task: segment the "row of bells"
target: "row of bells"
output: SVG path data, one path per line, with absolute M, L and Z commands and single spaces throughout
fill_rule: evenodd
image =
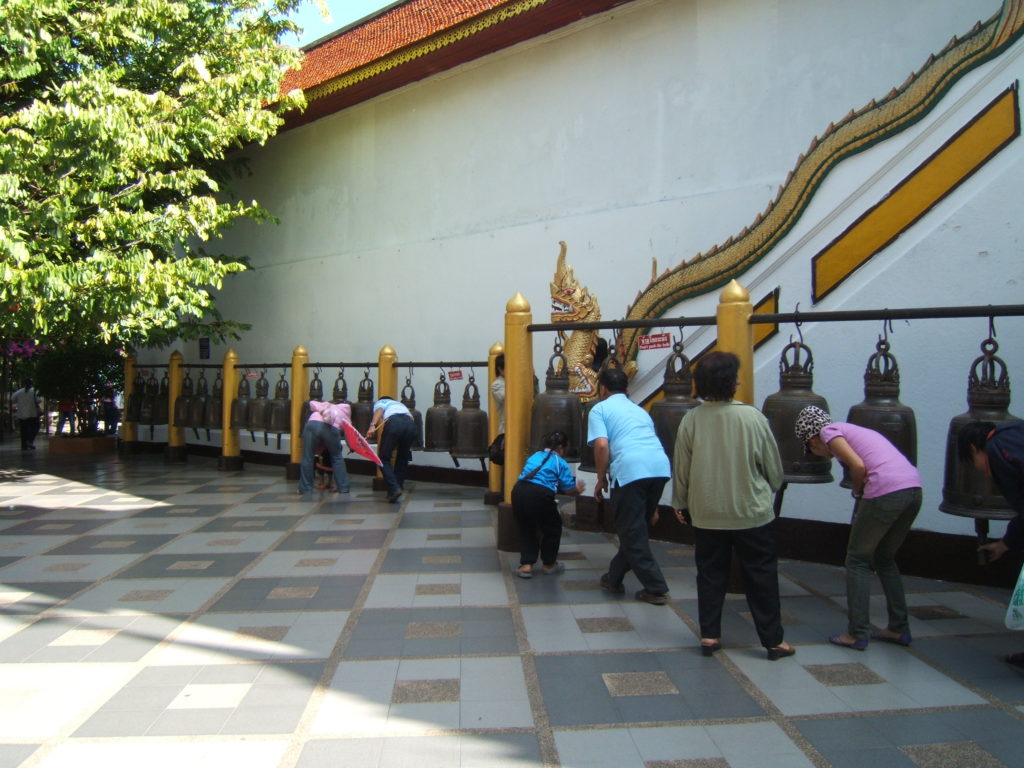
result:
M 956 443 L 960 430 L 971 421 L 986 421 L 998 424 L 1019 419 L 1009 413 L 1010 387 L 1005 363 L 995 354 L 999 348 L 994 339 L 986 339 L 981 346 L 982 355 L 973 361 L 968 378 L 968 411 L 952 418 L 947 435 L 943 497 L 940 510 L 955 515 L 993 519 L 1008 519 L 1014 516 L 988 477 L 957 459 Z M 792 342 L 783 349 L 780 359 L 780 390 L 765 399 L 762 409 L 778 444 L 786 483 L 831 483 L 831 460 L 811 454 L 795 436 L 794 427 L 798 414 L 809 404 L 831 412 L 825 398 L 813 392 L 813 356 L 809 347 L 801 342 Z M 880 432 L 916 466 L 917 454 L 917 426 L 913 410 L 899 401 L 900 383 L 898 364 L 886 339 L 880 339 L 864 373 L 864 401 L 851 407 L 845 421 Z M 536 396 L 531 417 L 531 452 L 541 449 L 544 436 L 557 429 L 566 433 L 570 442 L 565 455 L 566 461 L 579 462 L 581 471 L 595 471 L 593 452 L 586 444 L 587 416 L 594 403 L 581 404 L 578 396 L 569 391 L 568 368 L 564 357 L 557 352 L 549 359 L 545 392 Z M 652 404 L 650 412 L 658 438 L 671 461 L 678 427 L 684 415 L 700 403 L 693 396 L 691 365 L 678 341 L 666 364 L 662 399 Z M 851 487 L 845 471 L 841 486 Z M 555 366 L 555 358 L 561 358 L 561 366 Z

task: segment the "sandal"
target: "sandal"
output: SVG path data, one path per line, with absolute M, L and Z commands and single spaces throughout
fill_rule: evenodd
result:
M 564 563 L 558 562 L 550 566 L 543 566 L 541 572 L 545 575 L 555 575 L 563 573 L 565 569 Z
M 532 566 L 530 570 L 524 570 L 520 568 L 516 570 L 516 574 L 519 578 L 526 579 L 531 579 L 533 574 Z
M 851 642 L 842 641 L 842 634 L 838 634 L 829 637 L 828 639 L 829 643 L 839 646 L 859 651 L 863 651 L 867 649 L 869 642 L 866 640 L 855 640 Z
M 873 631 L 870 636 L 872 640 L 880 641 L 895 644 L 906 647 L 911 645 L 912 637 L 909 632 L 903 633 L 896 636 L 890 635 L 880 631 Z

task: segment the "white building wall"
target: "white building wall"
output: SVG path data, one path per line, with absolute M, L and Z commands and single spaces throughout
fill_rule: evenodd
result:
M 279 225 L 241 225 L 225 239 L 228 251 L 250 255 L 254 269 L 228 282 L 217 303 L 225 316 L 254 325 L 242 341 L 232 344 L 241 359 L 286 362 L 297 344 L 308 348 L 311 360 L 374 361 L 382 345 L 391 344 L 401 360 L 484 360 L 490 345 L 502 338 L 504 305 L 518 291 L 531 302 L 535 322 L 548 322 L 550 281 L 560 240 L 566 240 L 577 277 L 600 299 L 604 319 L 617 319 L 650 278 L 652 257 L 661 271 L 736 234 L 764 209 L 811 140 L 852 109 L 883 96 L 948 42 L 999 10 L 998 0 L 964 3 L 957 0 L 774 0 L 659 0 L 637 2 L 284 133 L 251 155 L 253 175 L 238 187 L 280 217 Z M 967 76 L 928 119 L 904 134 L 846 162 L 823 184 L 809 210 L 771 258 L 743 277 L 755 300 L 779 284 L 783 311 L 849 309 L 1021 302 L 1024 264 L 1019 255 L 1022 151 L 1019 139 L 817 307 L 810 303 L 810 259 L 1024 71 L 1015 51 Z M 919 528 L 968 534 L 972 523 L 938 513 L 945 432 L 951 417 L 965 410 L 966 371 L 987 331 L 987 320 L 898 323 L 891 339 L 903 373 L 903 401 L 917 410 L 926 498 Z M 881 323 L 805 325 L 804 336 L 815 352 L 815 390 L 826 396 L 838 418 L 863 397 L 862 375 Z M 844 521 L 850 500 L 834 486 L 789 486 L 784 515 Z M 1016 380 L 1024 381 L 1023 319 L 996 321 L 1002 355 Z M 757 402 L 778 388 L 777 355 L 793 330 L 785 328 L 757 357 Z M 663 356 L 642 357 L 638 396 L 659 383 Z M 717 295 L 685 302 L 672 315 L 713 315 Z M 419 409 L 426 411 L 437 373 L 416 372 Z M 542 377 L 551 339 L 535 338 L 535 363 Z M 709 329 L 687 339 L 688 348 L 700 349 L 714 336 Z M 350 399 L 362 372 L 348 371 Z M 212 360 L 220 360 L 226 347 L 213 347 Z

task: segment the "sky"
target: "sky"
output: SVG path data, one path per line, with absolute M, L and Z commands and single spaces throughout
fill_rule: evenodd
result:
M 330 14 L 330 21 L 325 20 L 322 16 L 315 0 L 304 0 L 292 18 L 304 29 L 298 39 L 284 39 L 285 43 L 303 46 L 377 11 L 386 6 L 392 4 L 394 0 L 323 0 L 323 4 L 327 7 Z

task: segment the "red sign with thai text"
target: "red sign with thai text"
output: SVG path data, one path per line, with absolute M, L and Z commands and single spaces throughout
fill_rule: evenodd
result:
M 455 370 L 449 370 L 447 379 L 450 381 L 455 381 L 463 379 L 463 373 L 461 369 Z
M 638 340 L 639 351 L 667 348 L 671 348 L 671 342 L 670 333 L 664 333 L 641 335 Z

